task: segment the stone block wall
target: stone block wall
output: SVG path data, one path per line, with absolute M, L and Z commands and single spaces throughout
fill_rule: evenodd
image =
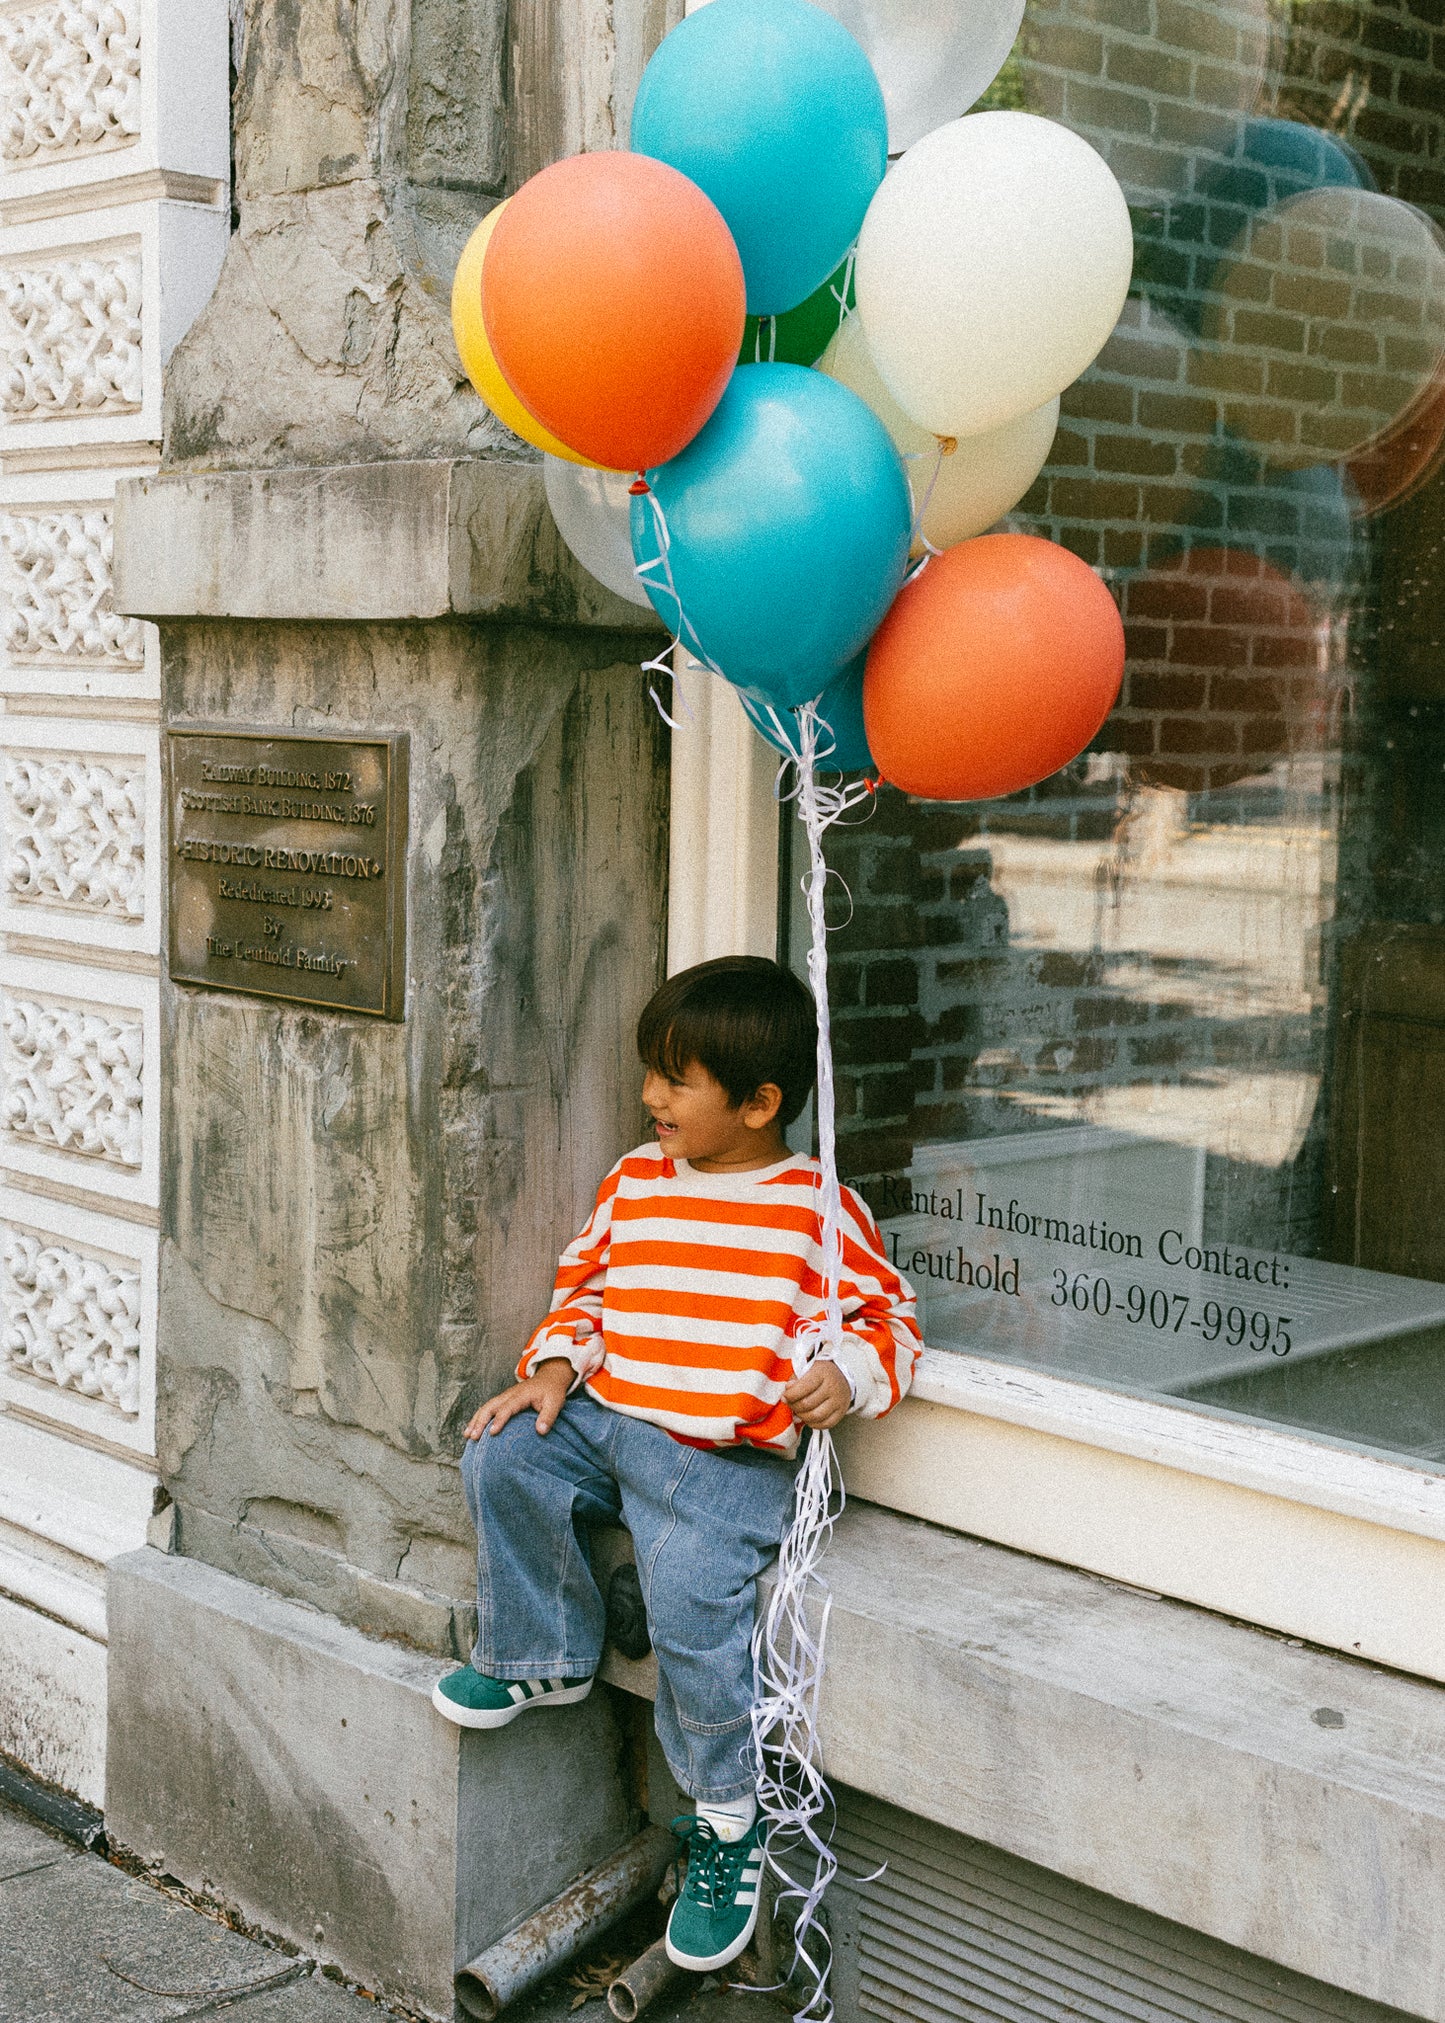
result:
M 632 1026 L 664 960 L 668 785 L 665 733 L 648 700 L 636 641 L 558 600 L 549 536 L 511 502 L 532 453 L 501 430 L 464 379 L 452 342 L 448 298 L 457 251 L 486 209 L 544 162 L 624 132 L 632 85 L 668 17 L 656 0 L 576 7 L 553 0 L 383 0 L 360 11 L 251 0 L 237 12 L 234 230 L 214 296 L 176 356 L 167 386 L 164 474 L 311 468 L 324 555 L 303 563 L 266 532 L 264 500 L 228 548 L 184 573 L 192 585 L 255 571 L 240 599 L 197 589 L 161 626 L 164 721 L 407 733 L 411 737 L 407 1017 L 395 1025 L 162 984 L 165 1095 L 159 1449 L 180 1552 L 445 1657 L 470 1645 L 474 1550 L 456 1475 L 461 1425 L 509 1372 L 547 1299 L 557 1254 L 586 1216 L 598 1178 L 641 1131 Z M 415 553 L 446 596 L 453 561 L 426 474 L 482 471 L 497 458 L 506 478 L 467 535 L 467 567 L 499 576 L 516 561 L 507 622 L 410 617 L 435 607 L 389 572 L 385 610 L 348 560 L 396 531 L 391 557 Z M 342 499 L 319 474 L 376 465 L 376 483 Z M 340 592 L 308 604 L 308 574 L 334 570 Z M 186 537 L 227 543 L 215 522 Z
M 201 625 L 167 628 L 167 719 L 407 731 L 411 750 L 407 1018 L 397 1025 L 167 984 L 163 990 L 167 1084 L 159 1438 L 162 1473 L 177 1507 L 179 1549 L 368 1628 L 450 1655 L 469 1649 L 474 1556 L 456 1468 L 460 1428 L 482 1397 L 504 1382 L 546 1301 L 557 1254 L 586 1215 L 599 1175 L 641 1132 L 632 1022 L 661 971 L 666 825 L 664 738 L 626 639 L 446 621 L 423 626 Z
M 234 468 L 517 451 L 468 386 L 452 343 L 448 303 L 456 258 L 476 222 L 504 195 L 554 158 L 625 141 L 632 94 L 648 54 L 681 10 L 681 0 L 518 0 L 378 0 L 360 10 L 307 6 L 303 0 L 246 0 L 239 6 L 234 106 L 236 227 L 215 297 L 179 356 L 168 387 L 166 465 Z

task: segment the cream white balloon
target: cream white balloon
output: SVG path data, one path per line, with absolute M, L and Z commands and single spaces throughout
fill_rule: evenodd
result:
M 1009 56 L 1023 17 L 1024 0 L 818 0 L 818 4 L 850 31 L 866 53 L 882 88 L 888 115 L 889 153 L 900 154 L 929 132 L 964 113 L 991 84 Z
M 848 317 L 818 367 L 860 397 L 884 424 L 905 462 L 917 506 L 922 506 L 913 552 L 922 553 L 925 542 L 940 550 L 988 530 L 1025 495 L 1045 463 L 1058 426 L 1058 396 L 993 430 L 957 439 L 952 453 L 940 455 L 939 439 L 909 419 L 887 389 L 870 354 L 859 317 Z
M 630 475 L 576 464 L 544 454 L 544 486 L 553 517 L 567 547 L 590 574 L 627 601 L 646 608 L 650 602 L 635 572 L 630 529 Z
M 860 235 L 855 272 L 856 300 L 868 346 L 886 384 L 908 416 L 937 435 L 980 434 L 1043 404 L 1077 378 L 1106 343 L 1126 299 L 1132 268 L 1132 233 L 1127 204 L 1113 173 L 1091 145 L 1058 123 L 1019 111 L 972 114 L 929 133 L 888 174 L 869 207 Z

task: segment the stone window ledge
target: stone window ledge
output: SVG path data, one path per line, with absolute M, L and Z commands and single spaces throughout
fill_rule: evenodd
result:
M 624 631 L 660 641 L 661 626 L 653 614 L 618 597 L 588 575 L 563 544 L 547 509 L 539 464 L 501 459 L 414 461 L 213 473 L 163 473 L 124 481 L 116 488 L 114 598 L 117 612 L 155 620 L 206 618 L 293 621 L 418 621 L 452 616 Z
M 1445 1872 L 1445 1688 L 1247 1627 L 1185 1605 L 856 1502 L 842 1516 L 824 1567 L 834 1597 L 821 1713 L 828 1772 L 841 1784 L 1352 1993 L 1445 2023 L 1445 1925 L 1433 1879 Z M 111 1564 L 111 1831 L 123 1845 L 160 1856 L 184 1878 L 183 1854 L 280 1931 L 295 1911 L 253 1818 L 232 1815 L 223 1861 L 215 1788 L 248 1790 L 272 1760 L 308 1766 L 294 1791 L 285 1777 L 266 1799 L 300 1808 L 329 1848 L 357 1850 L 366 1872 L 390 1863 L 378 1841 L 377 1738 L 406 1800 L 395 1871 L 430 1904 L 456 1860 L 457 1733 L 429 1705 L 431 1682 L 447 1668 L 196 1561 L 144 1549 Z M 505 1823 L 540 1801 L 528 1778 L 541 1775 L 549 1804 L 579 1813 L 600 1800 L 598 1764 L 612 1760 L 587 1724 L 606 1713 L 601 1695 L 587 1703 L 587 1719 L 549 1717 L 466 1742 L 461 1784 L 480 1808 L 468 1833 L 496 1814 Z M 652 1690 L 651 1664 L 626 1665 L 609 1653 L 602 1676 L 637 1694 Z M 404 1831 L 411 1799 L 437 1785 L 421 1851 Z M 628 1549 L 625 1533 L 605 1534 L 599 1571 Z M 449 1935 L 437 1936 L 443 1982 L 451 1972 Z M 164 1764 L 157 1770 L 156 1735 L 168 1737 Z
M 840 1782 L 1274 1961 L 1435 2023 L 1445 2023 L 1445 1926 L 1426 1878 L 1445 1873 L 1445 1688 L 1246 1627 L 1208 1612 L 856 1502 L 841 1518 L 824 1569 L 834 1597 L 820 1719 L 829 1771 Z M 651 1661 L 632 1666 L 609 1653 L 603 1675 L 637 1693 L 650 1690 Z

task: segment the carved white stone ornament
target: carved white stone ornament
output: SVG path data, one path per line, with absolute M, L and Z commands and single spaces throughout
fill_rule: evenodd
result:
M 10 661 L 89 665 L 111 663 L 138 666 L 144 663 L 145 635 L 142 621 L 117 615 L 112 608 L 112 513 L 98 507 L 71 511 L 7 513 L 0 517 L 0 585 L 3 589 L 0 612 L 5 649 Z
M 131 143 L 140 133 L 140 0 L 50 0 L 45 4 L 0 16 L 0 153 L 13 165 L 64 152 Z
M 4 779 L 5 885 L 13 903 L 70 907 L 124 921 L 138 921 L 144 916 L 144 768 L 140 762 L 13 750 L 5 755 Z
M 139 1019 L 6 992 L 0 1002 L 0 1117 L 10 1136 L 55 1150 L 96 1157 L 135 1169 L 141 1165 L 143 1029 Z
M 0 1234 L 0 1297 L 4 1318 L 0 1357 L 10 1366 L 102 1402 L 131 1417 L 139 1411 L 140 1341 L 140 1278 L 137 1270 L 109 1262 L 7 1225 Z
M 0 405 L 10 420 L 24 420 L 132 411 L 142 404 L 141 259 L 136 251 L 109 257 L 88 256 L 0 268 Z

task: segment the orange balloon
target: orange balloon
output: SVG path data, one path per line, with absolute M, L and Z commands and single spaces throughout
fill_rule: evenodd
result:
M 487 247 L 509 200 L 504 200 L 481 219 L 464 248 L 454 275 L 451 298 L 452 328 L 460 360 L 477 394 L 505 426 L 546 453 L 580 464 L 586 462 L 536 421 L 522 406 L 498 368 L 483 322 L 481 299 L 481 273 Z
M 745 317 L 745 285 L 738 251 L 719 211 L 695 184 L 665 163 L 623 151 L 574 155 L 538 173 L 513 197 L 490 239 L 482 269 L 482 307 L 487 333 L 501 371 L 526 410 L 582 456 L 612 469 L 641 470 L 670 460 L 697 434 L 718 404 L 738 355 Z
M 952 801 L 992 799 L 1030 787 L 1079 755 L 1099 730 L 1119 691 L 1124 665 L 1124 629 L 1113 598 L 1099 576 L 1072 552 L 1036 536 L 1008 533 L 972 538 L 933 558 L 900 592 L 870 645 L 863 688 L 867 741 L 884 779 L 918 797 Z

